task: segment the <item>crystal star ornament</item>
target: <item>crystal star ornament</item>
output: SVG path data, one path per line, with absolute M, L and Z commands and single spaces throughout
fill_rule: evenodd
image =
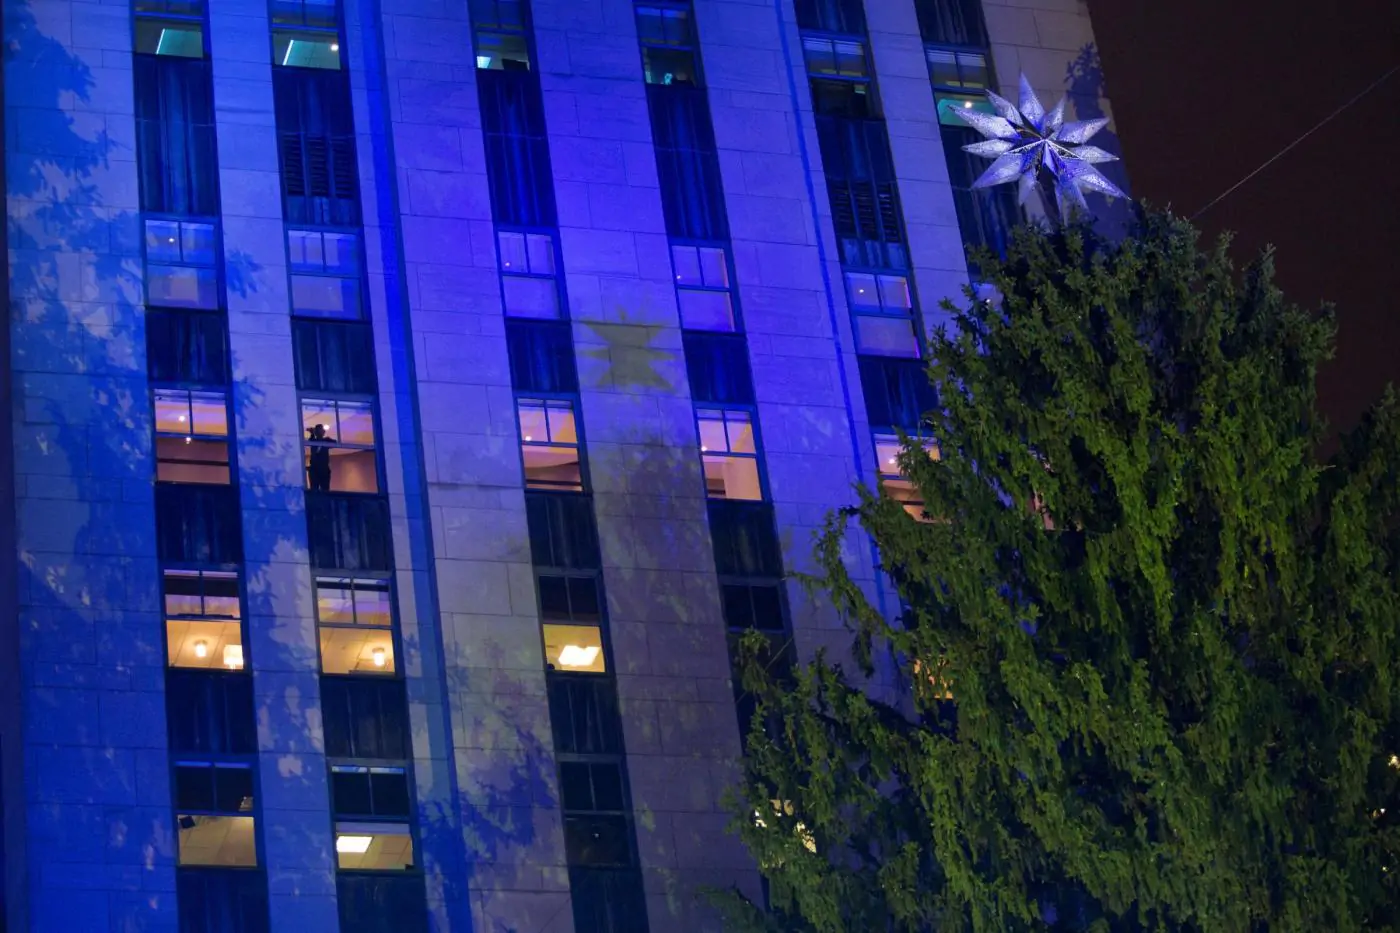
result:
M 1088 211 L 1084 193 L 1091 191 L 1114 197 L 1127 197 L 1093 165 L 1116 160 L 1117 156 L 1085 143 L 1108 123 L 1108 118 L 1064 122 L 1065 99 L 1047 113 L 1024 75 L 1020 79 L 1020 107 L 989 90 L 985 92 L 997 115 L 966 109 L 953 110 L 962 120 L 988 138 L 962 147 L 967 153 L 996 159 L 974 183 L 973 188 L 984 188 L 1017 180 L 1020 201 L 1023 205 L 1037 186 L 1042 168 L 1054 179 L 1055 197 L 1060 216 L 1065 219 L 1074 211 Z

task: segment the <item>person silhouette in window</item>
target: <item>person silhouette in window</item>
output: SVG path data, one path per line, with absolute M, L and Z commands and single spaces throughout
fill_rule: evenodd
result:
M 325 424 L 317 424 L 308 430 L 311 445 L 309 454 L 308 475 L 310 489 L 314 491 L 329 491 L 332 473 L 330 459 L 331 447 L 335 442 L 335 438 L 328 435 Z

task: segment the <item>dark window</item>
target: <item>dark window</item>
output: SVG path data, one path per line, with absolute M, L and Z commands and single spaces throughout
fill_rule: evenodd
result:
M 640 872 L 633 870 L 614 870 L 594 868 L 571 868 L 569 873 L 575 933 L 644 933 L 648 930 L 645 897 Z
M 596 529 L 594 522 L 591 499 L 580 495 L 541 493 L 526 493 L 527 516 L 533 562 L 537 568 L 551 568 L 573 570 L 601 570 Z
M 350 765 L 332 765 L 330 771 L 333 807 L 335 818 L 394 818 L 407 819 L 410 813 L 411 800 L 406 769 L 399 767 L 374 767 Z
M 846 266 L 884 269 L 903 269 L 907 266 L 892 163 L 884 124 L 878 121 L 820 117 L 816 121 L 836 234 L 841 246 L 841 260 Z
M 1015 186 L 1002 185 L 974 190 L 972 185 L 989 164 L 986 159 L 964 152 L 963 145 L 979 141 L 983 138 L 971 127 L 940 124 L 940 133 L 948 167 L 960 231 L 966 243 L 974 247 L 984 247 L 1001 256 L 1005 255 L 1013 227 L 1021 220 Z
M 217 216 L 220 210 L 210 64 L 207 60 L 166 55 L 137 55 L 134 59 L 133 79 L 136 96 L 137 142 L 142 210 L 147 212 L 183 216 Z
M 936 407 L 936 394 L 926 372 L 926 364 L 919 360 L 906 360 L 872 357 L 863 357 L 859 360 L 861 383 L 865 399 L 868 420 L 873 429 L 899 428 L 917 434 L 924 413 Z
M 532 73 L 520 71 L 490 71 L 478 73 L 479 88 L 487 166 L 495 217 L 498 223 L 510 226 L 554 228 L 557 224 L 549 154 L 539 86 Z
M 579 576 L 568 576 L 552 574 L 540 574 L 538 580 L 541 618 L 548 621 L 565 621 L 579 623 L 597 623 L 601 618 L 600 581 L 595 575 Z
M 630 826 L 625 814 L 602 814 L 574 815 L 566 812 L 563 818 L 567 862 L 572 866 L 623 867 L 633 864 Z
M 222 387 L 229 382 L 227 342 L 225 320 L 220 314 L 158 309 L 150 309 L 146 314 L 148 372 L 151 382 L 183 383 Z
M 615 684 L 610 678 L 584 675 L 573 675 L 550 672 L 546 677 L 555 754 L 604 754 L 617 755 L 622 753 L 621 727 L 616 698 Z
M 287 223 L 354 226 L 359 222 L 358 175 L 349 89 L 343 74 L 335 70 L 274 69 L 274 93 L 285 216 Z
M 321 689 L 326 755 L 333 758 L 407 759 L 410 755 L 408 716 L 404 685 L 401 681 L 326 676 L 321 679 Z
M 167 713 L 170 749 L 175 753 L 251 754 L 257 751 L 256 726 L 253 713 L 252 680 L 247 674 L 183 669 L 172 669 L 167 672 L 166 685 Z
M 622 812 L 626 807 L 621 765 L 616 761 L 564 761 L 559 764 L 562 807 L 567 812 Z
M 645 81 L 650 84 L 665 85 L 699 84 L 701 79 L 691 11 L 686 3 L 669 3 L 664 1 L 636 7 L 638 37 L 642 47 Z
M 371 329 L 368 324 L 321 321 L 293 320 L 292 327 L 295 352 L 297 387 L 305 391 L 370 395 L 374 393 L 376 385 Z
M 737 500 L 710 499 L 707 503 L 717 572 L 720 576 L 777 578 L 782 576 L 781 554 L 774 526 L 772 509 L 767 503 Z
M 721 588 L 724 616 L 727 627 L 733 630 L 759 629 L 765 631 L 782 631 L 786 629 L 783 597 L 780 583 L 722 583 Z
M 682 334 L 692 398 L 696 403 L 749 405 L 755 403 L 746 343 L 742 335 L 732 334 L 700 333 L 687 331 Z
M 333 29 L 337 26 L 338 10 L 338 0 L 271 0 L 270 7 L 271 21 L 277 25 L 289 25 Z
M 795 4 L 799 28 L 854 34 L 863 34 L 866 29 L 861 0 L 796 0 Z
M 528 7 L 528 0 L 470 0 L 470 16 L 475 29 L 476 65 L 478 70 L 506 71 L 527 71 L 530 66 Z
M 236 488 L 229 486 L 212 486 L 161 483 L 156 488 L 157 543 L 160 559 L 167 563 L 213 565 L 239 563 L 242 558 L 241 549 L 240 516 Z
M 266 879 L 265 873 L 257 871 L 183 868 L 176 872 L 179 933 L 265 933 L 269 928 L 269 918 Z
M 392 544 L 388 505 L 383 499 L 360 496 L 309 492 L 306 501 L 312 567 L 320 569 L 388 571 L 393 569 Z
M 428 929 L 428 915 L 423 877 L 417 875 L 384 873 L 372 874 L 339 872 L 337 878 L 337 897 L 340 920 L 339 933 L 411 933 Z
M 697 240 L 725 240 L 729 236 L 717 153 L 705 90 L 695 87 L 648 85 L 647 90 L 667 232 L 674 237 Z
M 516 393 L 572 394 L 578 392 L 578 381 L 570 325 L 566 322 L 525 321 L 509 320 L 506 324 L 512 383 Z
M 175 807 L 181 813 L 220 813 L 235 814 L 252 812 L 254 801 L 254 778 L 251 764 L 239 763 L 176 760 L 174 769 Z
M 989 44 L 979 0 L 914 0 L 924 41 L 941 44 L 984 47 Z

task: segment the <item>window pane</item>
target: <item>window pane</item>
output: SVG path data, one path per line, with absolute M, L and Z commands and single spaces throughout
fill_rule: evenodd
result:
M 752 500 L 763 499 L 756 458 L 705 454 L 703 458 L 707 494 L 714 498 Z
M 627 822 L 624 816 L 598 816 L 576 817 L 566 816 L 564 820 L 566 855 L 569 866 L 623 866 L 631 863 L 631 849 Z
M 547 575 L 541 575 L 538 580 L 538 588 L 541 617 L 547 619 L 570 619 L 571 615 L 567 578 Z
M 213 768 L 210 763 L 196 763 L 176 762 L 173 779 L 175 804 L 178 810 L 216 810 Z
M 290 267 L 295 271 L 322 272 L 325 268 L 322 234 L 315 231 L 287 230 Z
M 337 423 L 336 405 L 334 401 L 317 399 L 303 399 L 301 403 L 303 432 L 311 439 L 319 442 L 334 443 L 339 427 Z
M 689 85 L 695 83 L 696 67 L 694 51 L 685 49 L 660 48 L 646 45 L 643 50 L 644 78 L 648 84 L 659 85 Z
M 519 400 L 517 404 L 522 441 L 529 442 L 545 442 L 549 439 L 544 403 L 536 400 Z
M 189 392 L 175 390 L 156 390 L 153 394 L 155 429 L 157 433 L 187 434 L 191 432 Z
M 696 247 L 676 245 L 672 247 L 672 254 L 677 282 L 683 285 L 704 285 L 700 269 L 699 251 Z
M 879 474 L 896 476 L 900 474 L 898 455 L 901 449 L 901 445 L 897 435 L 875 434 L 874 439 Z
M 719 291 L 699 291 L 687 289 L 678 289 L 680 317 L 684 328 L 699 330 L 734 331 L 734 321 L 729 292 Z
M 355 816 L 369 816 L 374 814 L 369 775 L 369 768 L 360 766 L 332 766 L 330 779 L 333 808 L 336 815 Z
M 501 231 L 498 235 L 501 269 L 521 273 L 528 272 L 530 267 L 525 245 L 525 235 L 519 232 Z
M 281 66 L 338 70 L 340 66 L 339 41 L 329 33 L 297 32 L 273 29 L 274 63 Z
M 333 581 L 322 578 L 316 581 L 316 608 L 318 622 L 334 624 L 355 624 L 355 602 L 349 581 Z
M 354 595 L 355 617 L 358 624 L 372 626 L 390 626 L 392 621 L 388 583 L 368 583 L 361 581 L 355 585 Z
M 161 22 L 138 17 L 136 21 L 135 40 L 136 53 L 191 58 L 203 58 L 202 26 L 191 22 Z
M 725 250 L 713 248 L 701 248 L 698 250 L 704 285 L 714 288 L 728 288 L 729 284 L 728 271 Z
M 907 279 L 901 276 L 891 276 L 883 275 L 878 277 L 878 283 L 881 306 L 888 311 L 896 310 L 907 312 L 913 307 Z
M 529 70 L 528 47 L 524 36 L 511 34 L 487 33 L 478 33 L 476 63 L 477 69 L 502 70 Z
M 720 411 L 702 409 L 697 411 L 697 421 L 702 451 L 721 453 L 728 452 L 729 448 L 724 426 L 724 414 Z
M 548 436 L 550 441 L 559 443 L 572 444 L 577 443 L 576 423 L 572 407 L 566 403 L 550 402 L 547 408 L 547 415 L 549 432 Z
M 229 453 L 227 441 L 210 441 L 184 437 L 157 436 L 156 440 L 157 482 L 174 483 L 228 484 L 230 480 Z
M 217 281 L 214 269 L 148 264 L 146 268 L 146 286 L 148 303 L 154 306 L 199 309 L 212 309 L 217 307 Z
M 856 317 L 857 331 L 857 345 L 860 352 L 884 356 L 919 357 L 919 347 L 914 333 L 912 320 L 904 317 L 861 315 Z
M 554 275 L 555 271 L 553 245 L 552 238 L 546 235 L 532 234 L 527 237 L 529 271 L 535 275 Z
M 243 866 L 252 867 L 257 865 L 254 826 L 254 818 L 250 816 L 226 816 L 181 815 L 177 816 L 179 859 L 179 865 Z
M 831 40 L 815 37 L 805 37 L 802 42 L 804 56 L 808 72 L 812 74 L 829 74 L 835 72 L 835 51 Z
M 578 448 L 528 444 L 523 446 L 524 470 L 527 488 L 582 490 L 581 464 Z
M 413 842 L 407 824 L 365 823 L 339 822 L 336 826 L 336 847 L 338 867 L 342 870 L 407 870 L 414 866 Z
M 221 392 L 191 392 L 190 396 L 193 425 L 192 433 L 203 436 L 224 437 L 228 436 L 226 396 Z
M 327 271 L 349 275 L 358 275 L 359 265 L 358 237 L 354 234 L 344 233 L 325 233 L 323 237 L 325 265 Z
M 598 620 L 601 615 L 598 582 L 594 577 L 570 577 L 568 581 L 568 588 L 571 616 L 574 621 Z
M 853 308 L 858 311 L 869 309 L 878 310 L 880 306 L 879 294 L 876 276 L 862 273 L 847 273 L 846 278 L 849 297 Z
M 168 618 L 166 622 L 167 658 L 170 667 L 205 669 L 219 669 L 225 667 L 225 655 L 242 657 L 241 627 L 238 621 L 223 621 Z
M 254 781 L 251 767 L 244 765 L 220 763 L 215 765 L 212 769 L 214 781 L 214 797 L 212 809 L 228 813 L 247 813 L 253 811 L 254 801 Z
M 728 450 L 737 453 L 756 453 L 752 424 L 748 413 L 744 412 L 726 411 L 725 416 L 728 440 Z
M 327 674 L 393 674 L 396 669 L 392 633 L 392 629 L 380 629 L 363 626 L 337 627 L 322 625 L 319 631 L 322 671 Z
M 834 46 L 836 67 L 839 74 L 843 76 L 854 77 L 862 77 L 866 75 L 865 52 L 863 42 L 835 41 Z
M 319 275 L 292 274 L 290 278 L 291 294 L 291 306 L 294 313 L 311 317 L 350 319 L 358 319 L 360 315 L 358 279 Z
M 215 237 L 213 224 L 182 222 L 181 227 L 181 244 L 184 262 L 199 265 L 213 265 L 215 261 Z
M 561 625 L 547 624 L 542 625 L 545 647 L 547 669 L 574 672 L 605 673 L 606 668 L 600 629 L 594 626 Z
M 372 408 L 369 402 L 340 401 L 337 406 L 339 414 L 339 441 L 343 444 L 350 444 L 371 447 L 375 445 L 375 429 Z
M 502 279 L 505 307 L 508 314 L 532 318 L 555 318 L 559 316 L 558 292 L 555 280 L 551 278 L 538 278 L 509 275 L 504 275 Z
M 930 69 L 931 80 L 935 85 L 953 87 L 959 86 L 960 82 L 955 53 L 951 51 L 935 49 L 927 49 L 926 54 Z

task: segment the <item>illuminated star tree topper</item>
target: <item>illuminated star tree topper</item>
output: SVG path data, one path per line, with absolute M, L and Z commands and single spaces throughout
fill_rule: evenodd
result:
M 1023 73 L 1020 78 L 1020 108 L 990 90 L 985 92 L 997 115 L 966 109 L 954 110 L 961 119 L 988 138 L 962 147 L 967 153 L 996 159 L 974 183 L 972 188 L 984 188 L 1017 180 L 1020 203 L 1024 204 L 1041 183 L 1042 171 L 1053 179 L 1056 212 L 1061 219 L 1069 219 L 1076 211 L 1088 212 L 1085 194 L 1091 190 L 1114 198 L 1127 196 L 1093 166 L 1118 159 L 1101 148 L 1085 144 L 1109 122 L 1107 118 L 1064 122 L 1065 98 L 1047 113 Z M 1043 195 L 1047 211 L 1052 203 Z

